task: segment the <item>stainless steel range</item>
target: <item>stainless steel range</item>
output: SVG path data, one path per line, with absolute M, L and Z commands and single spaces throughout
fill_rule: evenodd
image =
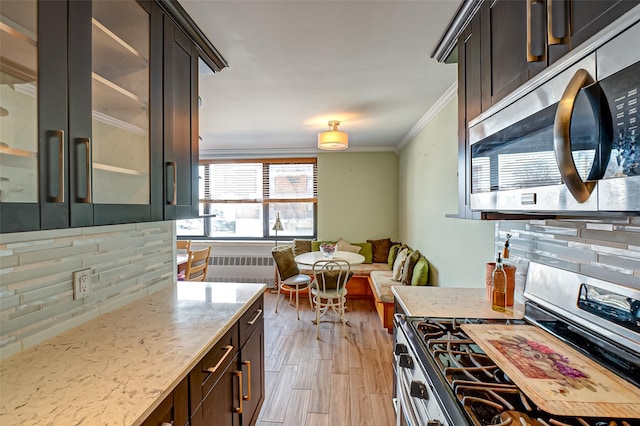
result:
M 551 267 L 531 262 L 528 271 L 525 295 L 525 319 L 433 318 L 395 316 L 395 356 L 397 425 L 429 426 L 488 425 L 598 425 L 640 425 L 640 287 L 622 286 Z M 481 330 L 500 328 L 514 346 L 492 356 L 464 330 L 478 330 L 465 324 L 482 324 Z M 557 387 L 548 394 L 549 399 L 559 399 L 552 409 L 545 409 L 529 380 L 523 382 L 515 373 L 521 370 L 535 378 L 548 373 L 549 380 L 537 380 L 544 385 L 551 384 Z M 535 331 L 561 345 L 552 351 L 547 346 L 524 339 L 517 332 L 523 329 Z M 569 363 L 567 357 L 577 352 L 576 356 L 594 364 L 593 368 L 577 368 Z M 594 401 L 581 403 L 572 391 L 578 388 Z M 539 369 L 543 361 L 549 361 L 553 371 L 545 374 Z M 515 369 L 504 361 L 518 359 Z M 557 389 L 558 383 L 566 384 L 566 388 Z M 526 347 L 525 356 L 517 352 Z

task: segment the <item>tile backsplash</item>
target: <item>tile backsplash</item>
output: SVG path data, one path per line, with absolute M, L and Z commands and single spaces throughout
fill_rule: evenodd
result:
M 502 250 L 507 234 L 511 234 L 510 245 L 510 258 L 505 261 L 517 267 L 516 280 L 516 288 L 522 289 L 525 281 L 528 263 L 531 260 L 569 270 L 601 279 L 635 287 L 640 289 L 640 217 L 594 220 L 550 220 L 500 221 L 496 223 L 495 250 Z
M 0 359 L 19 352 L 44 340 L 173 283 L 175 271 L 174 251 L 175 231 L 174 221 L 8 234 L 0 234 Z M 519 289 L 523 288 L 529 259 L 607 280 L 640 288 L 640 217 L 600 220 L 537 220 L 496 222 L 495 243 L 496 252 L 502 248 L 507 233 L 513 234 L 510 241 L 511 255 L 507 262 L 517 267 L 516 284 Z M 87 267 L 92 268 L 91 295 L 83 300 L 73 300 L 72 272 Z
M 106 226 L 8 234 L 0 234 L 0 359 L 33 346 L 44 340 L 173 283 L 175 278 L 175 226 L 173 221 Z M 73 300 L 73 271 L 91 267 L 91 294 L 83 299 Z

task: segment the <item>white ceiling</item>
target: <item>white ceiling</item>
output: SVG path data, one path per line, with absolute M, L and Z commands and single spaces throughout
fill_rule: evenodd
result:
M 420 120 L 456 81 L 456 64 L 440 64 L 429 56 L 459 5 L 459 0 L 379 1 L 364 0 L 356 1 L 333 0 L 245 1 L 180 0 L 180 3 L 230 65 L 219 73 L 200 77 L 201 108 L 200 113 L 201 158 L 239 156 L 307 155 L 317 152 L 317 133 L 328 129 L 328 120 L 341 120 L 339 129 L 349 134 L 349 151 L 397 150 Z

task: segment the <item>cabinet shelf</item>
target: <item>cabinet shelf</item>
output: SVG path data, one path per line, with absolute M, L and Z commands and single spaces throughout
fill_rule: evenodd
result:
M 0 144 L 0 154 L 18 157 L 31 158 L 37 158 L 37 153 L 32 151 L 24 150 L 10 147 L 6 146 L 1 146 L 5 144 Z
M 93 163 L 93 169 L 98 170 L 114 173 L 135 176 L 147 176 L 150 174 L 147 172 L 126 168 L 100 163 Z
M 111 117 L 123 123 L 128 123 L 143 130 L 148 128 L 148 102 L 96 73 L 92 73 L 93 111 Z
M 37 76 L 37 42 L 34 33 L 25 28 L 2 15 L 0 22 L 0 37 L 2 40 L 2 52 L 0 56 L 0 84 L 18 84 L 35 81 Z
M 133 124 L 118 119 L 98 111 L 93 111 L 92 114 L 93 119 L 100 122 L 141 136 L 148 136 L 148 132 L 145 128 L 139 127 Z
M 8 147 L 0 146 L 0 168 L 10 167 L 27 169 L 32 170 L 36 169 L 38 155 L 36 152 L 14 148 Z

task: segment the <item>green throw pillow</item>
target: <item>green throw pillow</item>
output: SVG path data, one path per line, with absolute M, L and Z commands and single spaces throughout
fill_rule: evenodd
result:
M 413 275 L 411 279 L 411 286 L 423 286 L 428 284 L 429 265 L 428 260 L 423 256 L 421 256 L 416 263 L 413 271 Z
M 367 243 L 350 243 L 353 245 L 361 247 L 360 251 L 357 253 L 363 256 L 365 258 L 363 263 L 368 264 L 374 263 L 373 262 L 373 248 L 371 243 L 365 242 Z
M 388 265 L 390 269 L 392 269 L 397 255 L 399 251 L 402 246 L 402 244 L 395 244 L 393 245 L 392 245 L 389 251 L 388 260 Z

